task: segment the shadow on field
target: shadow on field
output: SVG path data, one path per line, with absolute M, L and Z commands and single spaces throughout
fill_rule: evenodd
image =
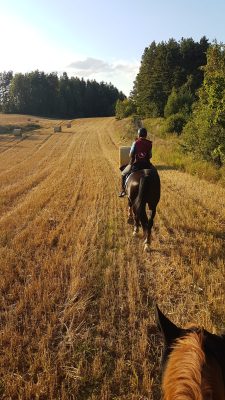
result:
M 14 136 L 11 134 L 1 134 L 0 137 L 0 142 L 4 142 L 7 141 L 7 142 L 11 139 L 15 140 L 15 136 Z
M 31 134 L 29 135 L 28 133 L 25 137 L 24 135 L 24 140 L 25 138 L 33 141 L 37 140 L 36 141 L 40 139 L 41 135 L 35 134 L 37 135 Z
M 38 135 L 38 132 L 36 135 L 32 133 L 28 132 L 24 132 L 22 136 L 18 136 L 18 137 L 11 134 L 0 134 L 0 145 L 4 145 L 5 142 L 10 143 L 9 147 L 11 147 L 11 145 L 15 145 L 17 143 L 29 138 L 29 140 L 34 140 L 32 141 L 38 140 L 40 139 L 40 135 Z
M 160 255 L 168 257 L 170 256 L 170 251 L 166 249 L 161 249 L 160 247 L 156 248 L 157 247 L 151 247 L 151 248 L 148 254 L 151 256 L 152 253 L 162 254 Z
M 166 165 L 156 165 L 157 170 L 160 170 L 158 171 L 163 170 L 176 170 L 178 169 L 172 166 Z
M 182 227 L 185 233 L 190 234 L 204 234 L 208 236 L 208 235 L 212 236 L 217 239 L 220 239 L 225 240 L 225 232 L 218 231 L 214 230 L 205 230 L 196 228 L 192 228 L 185 226 L 186 227 Z

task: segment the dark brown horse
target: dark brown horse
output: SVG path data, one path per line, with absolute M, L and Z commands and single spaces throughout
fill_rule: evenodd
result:
M 160 179 L 156 168 L 152 165 L 151 169 L 145 169 L 134 172 L 129 176 L 126 186 L 127 196 L 128 194 L 129 215 L 128 222 L 134 221 L 134 228 L 133 235 L 136 236 L 139 230 L 139 227 L 141 223 L 143 230 L 144 236 L 145 250 L 147 251 L 150 245 L 151 231 L 153 225 L 153 221 L 156 213 L 156 208 L 160 198 Z M 149 218 L 146 212 L 146 205 L 152 213 Z
M 220 336 L 210 333 L 201 327 L 192 327 L 185 329 L 178 327 L 169 320 L 156 305 L 156 313 L 158 325 L 164 337 L 164 352 L 162 360 L 163 368 L 162 388 L 164 400 L 225 400 L 225 335 Z

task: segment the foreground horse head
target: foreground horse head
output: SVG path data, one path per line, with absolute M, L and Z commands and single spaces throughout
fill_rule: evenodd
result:
M 128 198 L 129 207 L 130 213 L 130 218 L 133 213 L 134 221 L 134 230 L 133 234 L 136 235 L 138 232 L 140 224 L 142 225 L 144 235 L 145 243 L 145 250 L 147 250 L 150 244 L 151 230 L 153 225 L 153 221 L 156 213 L 156 208 L 160 198 L 160 179 L 156 169 L 153 165 L 151 169 L 145 169 L 138 171 L 134 172 L 129 176 L 126 187 Z M 147 204 L 151 213 L 150 217 L 148 218 L 146 211 Z
M 163 374 L 162 382 L 163 398 L 165 400 L 225 400 L 225 335 L 219 336 L 209 333 L 205 329 L 194 327 L 187 329 L 179 328 L 168 319 L 156 305 L 156 316 L 159 328 L 160 328 L 164 339 L 164 351 L 162 360 Z

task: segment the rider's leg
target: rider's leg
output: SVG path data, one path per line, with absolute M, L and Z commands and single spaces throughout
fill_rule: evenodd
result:
M 128 173 L 129 173 L 131 169 L 131 165 L 129 163 L 123 171 L 122 170 L 121 179 L 121 194 L 120 192 L 119 197 L 123 197 L 125 194 L 125 187 L 126 177 Z

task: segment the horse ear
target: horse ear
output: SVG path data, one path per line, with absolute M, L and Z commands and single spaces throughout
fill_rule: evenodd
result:
M 157 324 L 163 335 L 165 344 L 169 346 L 179 337 L 180 337 L 183 330 L 182 329 L 178 327 L 173 323 L 162 313 L 157 304 L 156 303 L 155 308 L 156 318 Z

